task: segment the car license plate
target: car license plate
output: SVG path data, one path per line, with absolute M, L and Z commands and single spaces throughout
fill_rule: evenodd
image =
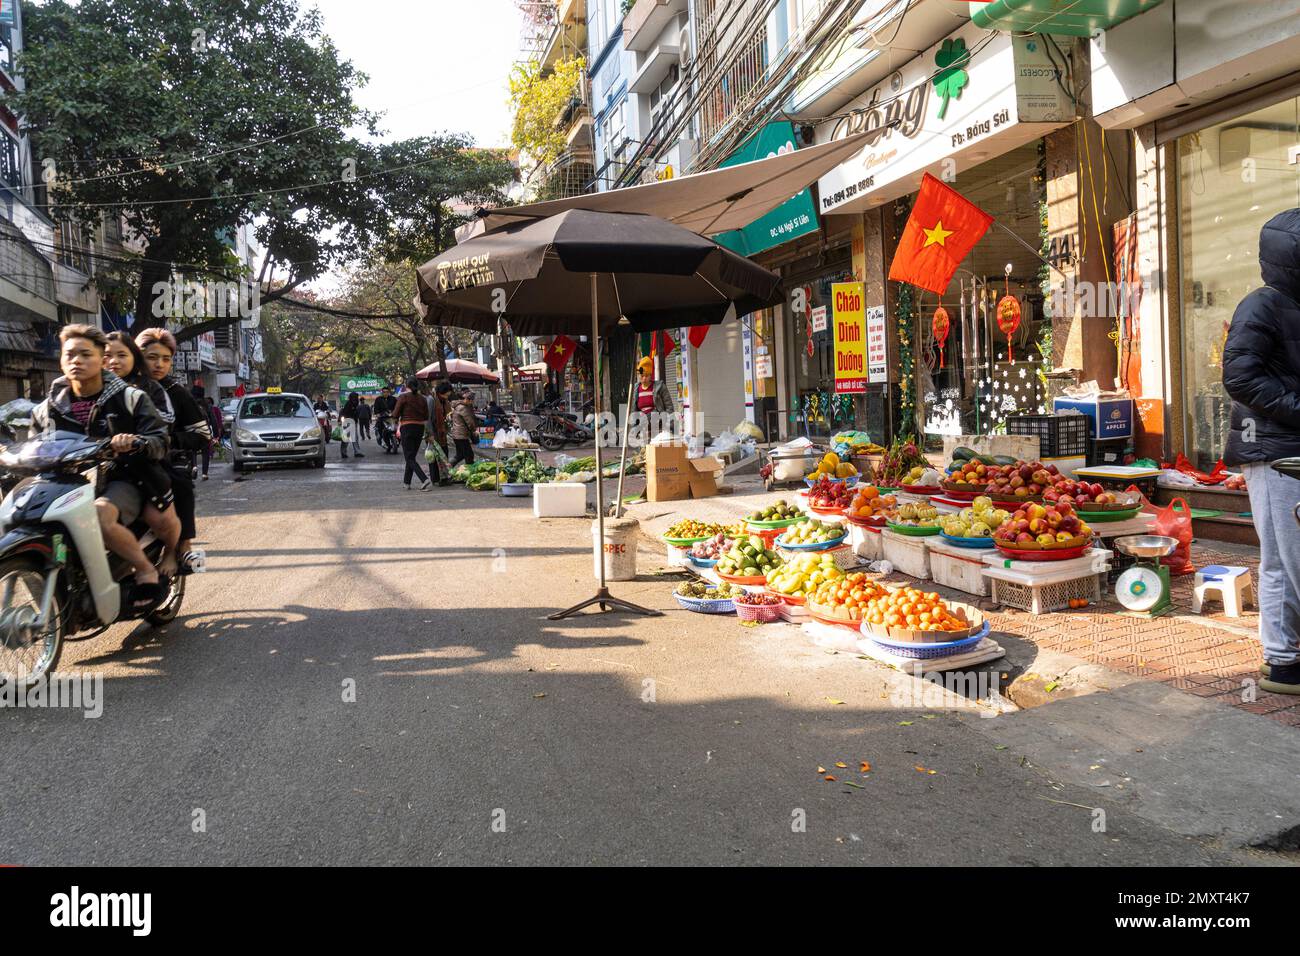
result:
M 272 451 L 287 451 L 295 449 L 294 443 L 290 441 L 291 442 L 269 442 L 267 448 Z

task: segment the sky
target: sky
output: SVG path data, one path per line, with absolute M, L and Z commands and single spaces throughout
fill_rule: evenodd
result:
M 302 7 L 317 6 L 325 19 L 325 28 L 343 56 L 371 78 L 355 97 L 360 106 L 386 114 L 381 123 L 387 141 L 440 132 L 467 132 L 482 146 L 505 146 L 509 143 L 508 74 L 517 56 L 521 19 L 512 0 L 302 0 Z
M 301 0 L 301 8 L 318 7 L 324 18 L 324 27 L 343 57 L 369 76 L 369 83 L 353 95 L 360 106 L 384 114 L 379 124 L 385 142 L 441 132 L 465 132 L 481 147 L 509 145 L 508 75 L 518 55 L 521 20 L 514 0 L 311 0 Z M 322 296 L 338 292 L 341 277 L 333 271 L 308 286 Z

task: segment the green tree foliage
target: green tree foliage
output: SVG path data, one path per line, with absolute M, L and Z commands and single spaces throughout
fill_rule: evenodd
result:
M 586 67 L 585 58 L 580 56 L 559 61 L 551 72 L 543 75 L 540 64 L 532 61 L 516 65 L 509 79 L 511 101 L 514 111 L 512 143 L 536 162 L 545 165 L 554 162 L 566 148 L 566 132 L 559 124 L 560 113 L 580 91 Z

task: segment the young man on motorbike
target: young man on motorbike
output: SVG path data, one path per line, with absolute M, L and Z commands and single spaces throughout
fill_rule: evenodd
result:
M 147 394 L 103 368 L 107 339 L 102 331 L 89 325 L 67 325 L 60 331 L 60 363 L 64 376 L 53 382 L 47 399 L 32 411 L 31 437 L 49 436 L 58 431 L 78 432 L 96 440 L 108 439 L 116 456 L 142 454 L 157 462 L 167 455 L 168 427 Z M 139 517 L 146 497 L 123 463 L 109 463 L 96 507 L 106 547 L 133 566 L 136 585 L 131 602 L 138 611 L 158 602 L 165 594 L 159 575 L 128 526 Z

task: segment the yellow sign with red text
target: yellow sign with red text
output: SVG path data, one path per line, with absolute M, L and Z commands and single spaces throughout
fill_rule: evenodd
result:
M 864 299 L 864 284 L 860 282 L 832 284 L 832 322 L 833 328 L 835 393 L 865 393 L 867 384 L 866 351 L 866 321 Z

